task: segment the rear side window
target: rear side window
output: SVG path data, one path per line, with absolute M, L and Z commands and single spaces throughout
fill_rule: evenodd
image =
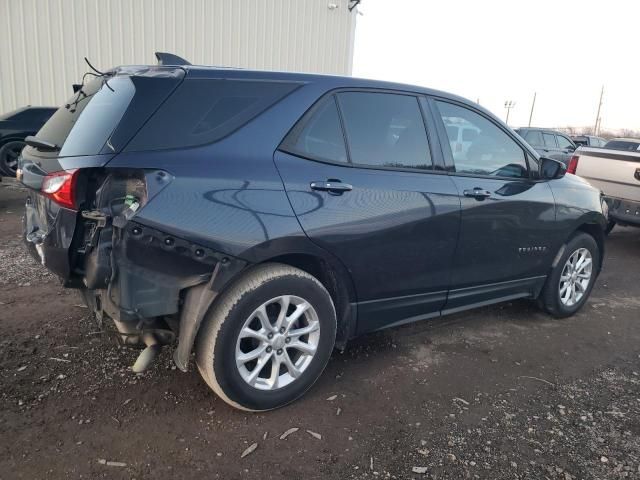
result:
M 544 145 L 548 147 L 554 148 L 558 147 L 557 146 L 554 134 L 547 133 L 543 133 L 544 141 Z
M 347 162 L 347 155 L 338 110 L 333 96 L 329 96 L 311 110 L 292 130 L 285 139 L 281 147 L 285 151 L 308 158 L 336 162 Z
M 532 131 L 528 131 L 525 136 L 525 140 L 531 145 L 539 146 L 544 144 L 543 143 L 541 131 L 533 130 Z
M 424 122 L 417 98 L 413 96 L 398 94 L 359 92 L 344 92 L 337 95 L 342 114 L 352 163 L 371 166 L 424 169 L 433 169 Z
M 191 147 L 215 142 L 230 134 L 257 116 L 269 107 L 297 88 L 299 84 L 282 82 L 250 80 L 197 79 L 186 78 L 183 82 L 126 147 L 126 151 L 152 150 Z

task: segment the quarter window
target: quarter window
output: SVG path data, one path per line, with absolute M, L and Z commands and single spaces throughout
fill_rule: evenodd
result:
M 352 163 L 357 164 L 384 167 L 409 168 L 428 170 L 433 168 L 425 127 L 417 97 L 399 94 L 359 92 L 344 92 L 337 95 L 343 118 Z
M 555 135 L 553 134 L 547 133 L 543 133 L 544 141 L 544 145 L 547 147 L 556 148 L 557 146 L 555 139 Z
M 475 132 L 461 139 L 448 137 L 448 141 L 455 164 L 455 171 L 459 173 L 488 176 L 513 177 L 519 178 L 528 177 L 528 170 L 524 151 L 514 140 L 495 124 L 479 114 L 467 108 L 445 102 L 437 101 L 438 110 L 444 124 L 447 135 L 450 130 L 449 126 L 454 125 L 466 131 Z
M 292 153 L 315 159 L 339 162 L 347 162 L 347 155 L 340 120 L 334 97 L 330 96 L 315 107 L 291 132 L 284 141 L 282 148 Z

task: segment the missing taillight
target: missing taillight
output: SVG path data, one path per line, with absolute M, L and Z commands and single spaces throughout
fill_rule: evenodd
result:
M 570 160 L 568 165 L 567 172 L 568 173 L 572 174 L 576 174 L 579 159 L 579 155 L 573 155 Z
M 79 170 L 75 170 L 63 171 L 57 172 L 47 175 L 43 181 L 41 188 L 41 192 L 61 206 L 71 209 L 76 209 L 76 186 Z

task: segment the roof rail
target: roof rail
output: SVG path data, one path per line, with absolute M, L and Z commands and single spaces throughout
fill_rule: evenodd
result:
M 158 61 L 158 65 L 170 65 L 174 66 L 187 65 L 191 65 L 191 63 L 181 57 L 170 53 L 162 52 L 155 52 L 155 55 Z

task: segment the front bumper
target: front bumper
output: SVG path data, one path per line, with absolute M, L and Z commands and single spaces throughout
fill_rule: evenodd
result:
M 609 218 L 620 224 L 629 225 L 640 226 L 640 202 L 630 200 L 611 197 L 605 197 L 605 200 L 609 208 Z

